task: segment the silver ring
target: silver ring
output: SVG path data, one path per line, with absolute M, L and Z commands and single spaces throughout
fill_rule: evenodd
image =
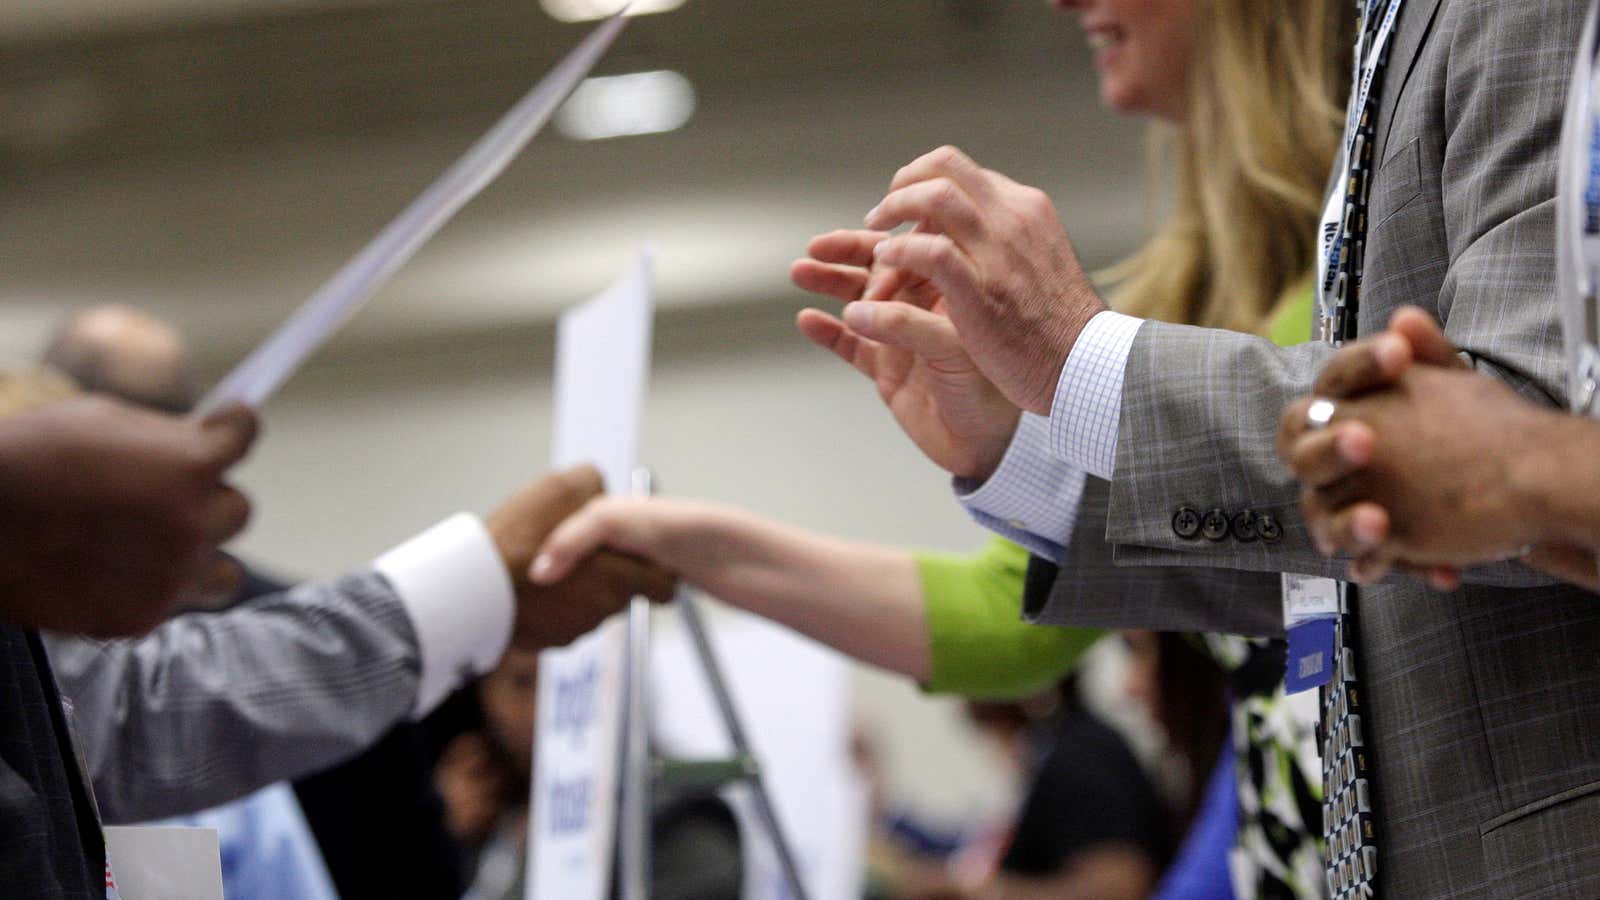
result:
M 1306 412 L 1306 422 L 1308 429 L 1314 431 L 1323 429 L 1331 422 L 1336 410 L 1334 401 L 1324 398 L 1314 398 Z

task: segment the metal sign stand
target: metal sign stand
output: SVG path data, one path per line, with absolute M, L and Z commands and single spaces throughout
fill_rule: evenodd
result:
M 627 654 L 618 850 L 621 900 L 650 900 L 651 822 L 652 798 L 656 787 L 663 786 L 709 792 L 730 784 L 747 783 L 752 791 L 757 816 L 770 839 L 793 900 L 808 900 L 792 850 L 777 817 L 771 798 L 709 638 L 699 601 L 689 590 L 679 588 L 675 601 L 733 748 L 733 756 L 723 760 L 685 761 L 668 759 L 655 754 L 650 744 L 648 728 L 648 668 L 651 633 L 651 604 L 646 598 L 634 598 L 628 610 Z M 654 476 L 644 468 L 634 472 L 633 494 L 647 497 L 654 494 Z

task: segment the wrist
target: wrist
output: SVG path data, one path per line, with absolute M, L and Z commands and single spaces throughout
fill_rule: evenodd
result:
M 1071 312 L 1036 331 L 1042 338 L 1034 343 L 1035 352 L 1033 368 L 1035 382 L 1022 409 L 1040 416 L 1050 416 L 1062 371 L 1084 331 L 1095 317 L 1109 308 L 1090 286 L 1082 289 L 1084 296 L 1071 298 L 1065 304 Z
M 1584 418 L 1542 410 L 1536 419 L 1521 430 L 1525 439 L 1520 450 L 1512 455 L 1507 480 L 1511 495 L 1510 513 L 1528 522 L 1528 543 L 1551 542 L 1600 548 L 1600 468 L 1592 452 L 1597 424 Z

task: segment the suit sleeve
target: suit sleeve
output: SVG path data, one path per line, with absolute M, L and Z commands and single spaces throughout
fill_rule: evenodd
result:
M 104 820 L 112 824 L 160 818 L 214 806 L 276 781 L 290 779 L 344 760 L 366 747 L 412 710 L 420 682 L 421 663 L 415 630 L 404 606 L 384 576 L 368 571 L 258 599 L 224 612 L 180 615 L 142 639 L 106 641 L 50 637 L 50 655 L 63 695 L 71 700 L 74 724 Z

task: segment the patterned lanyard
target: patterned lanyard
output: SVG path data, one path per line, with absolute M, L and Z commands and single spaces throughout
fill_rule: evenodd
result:
M 1337 586 L 1338 614 L 1332 631 L 1333 677 L 1321 688 L 1321 739 L 1324 783 L 1323 830 L 1328 855 L 1327 882 L 1333 900 L 1374 897 L 1378 852 L 1374 831 L 1371 755 L 1362 729 L 1363 695 L 1357 680 L 1357 592 L 1346 583 Z M 1342 152 L 1343 191 L 1335 191 L 1324 220 L 1325 254 L 1320 267 L 1321 338 L 1335 347 L 1356 336 L 1380 89 L 1387 67 L 1387 49 L 1403 0 L 1388 0 L 1382 16 L 1375 15 L 1381 0 L 1359 0 L 1360 20 L 1353 85 Z

